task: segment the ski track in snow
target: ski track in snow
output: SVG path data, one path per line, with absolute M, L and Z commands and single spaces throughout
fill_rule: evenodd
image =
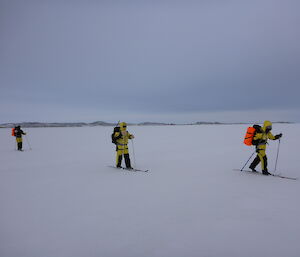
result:
M 10 129 L 0 129 L 0 257 L 188 257 L 245 257 L 296 257 L 300 256 L 300 208 L 299 204 L 300 188 L 299 180 L 295 181 L 242 173 L 232 170 L 241 168 L 255 149 L 242 144 L 247 125 L 204 125 L 200 126 L 132 126 L 127 129 L 136 136 L 134 143 L 137 168 L 150 170 L 146 173 L 121 171 L 112 169 L 106 166 L 115 164 L 115 148 L 110 139 L 113 127 L 53 128 L 25 128 L 32 150 L 28 146 L 24 139 L 24 153 L 14 150 L 15 142 Z M 282 175 L 300 177 L 299 147 L 300 143 L 300 124 L 273 124 L 273 134 L 283 133 L 277 169 Z M 278 141 L 270 141 L 267 152 L 270 172 L 274 169 Z M 132 143 L 128 144 L 132 154 Z

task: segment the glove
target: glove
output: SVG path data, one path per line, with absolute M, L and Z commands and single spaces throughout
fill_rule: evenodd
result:
M 135 138 L 133 134 L 132 136 L 131 134 L 130 139 L 134 139 Z
M 277 135 L 276 134 L 275 139 L 280 139 L 282 137 L 282 133 L 281 133 Z

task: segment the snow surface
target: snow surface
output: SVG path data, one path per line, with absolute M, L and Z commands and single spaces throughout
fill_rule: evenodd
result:
M 138 126 L 128 127 L 129 131 L 135 135 L 134 146 L 137 167 L 150 169 L 149 173 L 121 171 L 106 166 L 115 164 L 115 150 L 110 138 L 112 127 L 56 128 L 25 128 L 33 150 L 29 150 L 24 137 L 25 152 L 19 152 L 14 149 L 14 140 L 9 129 L 0 129 L 0 257 L 192 257 L 196 256 L 215 257 L 258 257 L 296 257 L 300 256 L 300 208 L 299 204 L 300 190 L 299 180 L 295 181 L 240 172 L 232 169 L 241 168 L 253 151 L 252 147 L 245 146 L 242 142 L 247 126 L 241 125 L 198 126 Z M 278 166 L 283 175 L 300 177 L 299 146 L 299 137 L 300 125 L 277 124 L 273 125 L 274 134 L 283 132 L 281 143 Z M 268 147 L 269 167 L 271 172 L 274 168 L 278 141 L 271 141 Z

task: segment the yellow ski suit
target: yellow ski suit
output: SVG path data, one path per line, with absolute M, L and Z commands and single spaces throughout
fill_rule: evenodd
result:
M 268 139 L 274 140 L 278 139 L 283 135 L 281 134 L 274 136 L 271 132 L 272 127 L 272 123 L 269 121 L 265 121 L 263 126 L 260 132 L 256 133 L 256 134 L 253 139 L 258 141 L 258 143 L 256 147 L 257 156 L 256 157 L 250 166 L 250 169 L 254 170 L 257 165 L 261 162 L 261 168 L 264 174 L 268 176 L 267 161 L 266 150 L 266 146 Z
M 115 138 L 117 138 L 116 143 L 117 141 L 116 148 L 116 165 L 117 167 L 121 167 L 122 157 L 124 155 L 125 162 L 126 166 L 126 168 L 131 168 L 130 158 L 129 157 L 128 144 L 128 140 L 134 138 L 134 136 L 127 131 L 127 125 L 125 122 L 121 122 L 123 123 L 120 123 L 120 132 L 115 132 Z

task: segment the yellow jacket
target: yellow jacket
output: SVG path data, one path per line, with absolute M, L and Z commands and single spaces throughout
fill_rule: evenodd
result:
M 255 135 L 253 139 L 255 140 L 259 140 L 259 142 L 257 146 L 258 149 L 266 149 L 267 140 L 269 139 L 274 140 L 278 139 L 272 134 L 270 130 L 267 131 L 267 128 L 271 128 L 272 130 L 272 123 L 269 121 L 265 121 L 263 126 L 260 132 Z
M 131 134 L 127 131 L 126 130 L 125 135 L 122 135 L 122 132 L 116 132 L 115 135 L 116 138 L 120 136 L 121 134 L 121 137 L 120 138 L 116 140 L 118 146 L 119 145 L 126 145 L 128 144 L 128 140 L 133 138 L 133 135 Z
M 122 150 L 127 149 L 128 140 L 133 138 L 135 137 L 126 130 L 127 126 L 128 125 L 124 122 L 123 122 L 121 123 L 120 124 L 120 132 L 116 132 L 115 135 L 116 139 L 117 137 L 116 143 L 117 141 L 117 148 L 118 150 Z

